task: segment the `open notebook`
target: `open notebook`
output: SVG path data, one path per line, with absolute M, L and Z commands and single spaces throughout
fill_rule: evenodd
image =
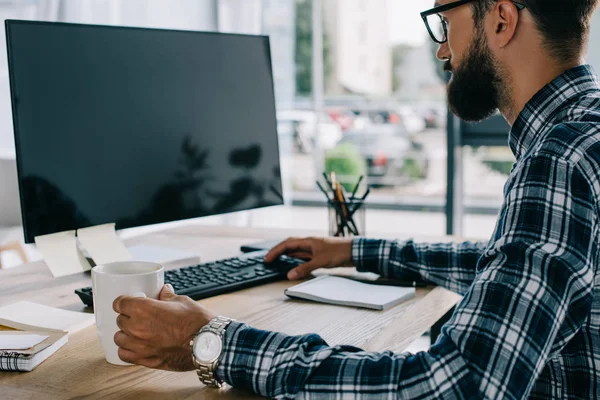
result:
M 68 339 L 68 332 L 47 330 L 29 331 L 0 330 L 0 371 L 31 371 L 66 343 Z
M 77 312 L 56 308 L 28 301 L 22 301 L 0 307 L 0 370 L 19 371 L 31 371 L 55 352 L 67 342 L 69 333 L 73 333 L 92 325 L 95 321 L 94 314 Z
M 359 282 L 349 279 L 335 276 L 325 275 L 294 286 L 286 289 L 284 293 L 290 297 L 316 301 L 331 304 L 366 308 L 378 310 L 384 310 L 389 308 L 415 296 L 415 287 L 404 287 L 384 286 Z

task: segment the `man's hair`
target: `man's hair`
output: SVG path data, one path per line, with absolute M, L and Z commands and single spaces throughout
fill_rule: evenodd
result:
M 559 61 L 571 61 L 580 56 L 585 50 L 588 40 L 591 17 L 600 0 L 514 0 L 525 5 L 535 20 L 538 29 L 544 38 L 547 50 Z M 475 20 L 479 27 L 490 8 L 498 0 L 479 0 L 473 4 Z

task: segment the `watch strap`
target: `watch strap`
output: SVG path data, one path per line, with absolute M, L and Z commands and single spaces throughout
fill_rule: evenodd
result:
M 200 363 L 192 352 L 197 374 L 200 381 L 205 385 L 219 388 L 223 385 L 223 381 L 216 379 L 214 374 L 218 365 L 218 359 L 210 364 Z M 233 320 L 226 317 L 218 316 L 214 318 L 205 326 L 199 331 L 199 334 L 203 332 L 210 331 L 216 334 L 220 337 L 223 343 L 223 340 L 226 328 Z

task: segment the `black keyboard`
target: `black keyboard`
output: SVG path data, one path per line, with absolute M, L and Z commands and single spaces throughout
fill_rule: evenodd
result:
M 236 257 L 165 271 L 165 283 L 170 283 L 174 288 L 176 294 L 188 296 L 195 300 L 201 299 L 267 283 L 286 279 L 287 272 L 306 261 L 282 255 L 278 260 L 268 264 L 264 263 L 264 257 L 268 251 L 258 251 L 249 253 Z M 93 307 L 92 287 L 76 289 L 75 292 L 87 306 Z

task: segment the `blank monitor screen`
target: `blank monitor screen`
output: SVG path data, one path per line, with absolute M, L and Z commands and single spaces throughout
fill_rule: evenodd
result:
M 269 40 L 260 36 L 22 21 L 6 21 L 14 126 L 22 213 L 26 242 L 32 242 L 36 236 L 114 222 L 119 229 L 275 205 L 283 204 Z

